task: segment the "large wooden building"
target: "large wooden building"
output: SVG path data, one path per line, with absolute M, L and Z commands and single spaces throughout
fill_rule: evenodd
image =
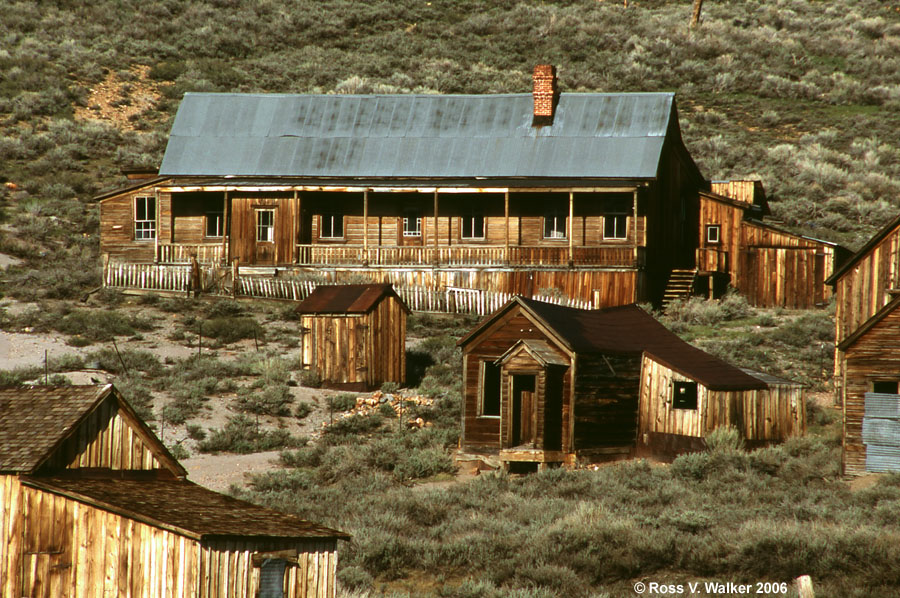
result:
M 23 387 L 0 389 L 0 598 L 92 598 L 97 596 L 246 598 L 327 598 L 335 596 L 336 542 L 346 534 L 207 490 L 186 480 L 186 472 L 110 384 L 105 386 Z
M 900 331 L 895 327 L 897 303 L 900 296 L 900 215 L 877 233 L 829 278 L 828 282 L 834 286 L 835 300 L 835 383 L 836 401 L 842 405 L 844 429 L 843 442 L 843 466 L 846 474 L 859 474 L 866 472 L 867 448 L 863 436 L 867 394 L 898 394 L 897 383 L 900 378 L 900 364 L 896 363 L 897 348 L 900 343 Z M 900 450 L 895 461 L 900 468 Z
M 484 320 L 459 342 L 463 352 L 464 399 L 463 403 L 461 449 L 467 453 L 499 456 L 501 463 L 571 463 L 627 457 L 639 452 L 670 456 L 702 446 L 702 439 L 717 426 L 735 426 L 749 444 L 772 442 L 805 432 L 805 411 L 801 386 L 775 378 L 745 372 L 682 341 L 637 305 L 591 310 L 580 310 L 517 297 Z
M 831 287 L 824 282 L 850 256 L 850 252 L 838 244 L 791 233 L 763 221 L 770 211 L 761 181 L 738 181 L 712 182 L 710 191 L 699 192 L 700 227 L 696 262 L 701 290 L 718 297 L 729 284 L 744 295 L 752 305 L 760 307 L 780 307 L 807 309 L 824 305 L 831 298 Z
M 673 93 L 606 94 L 557 92 L 554 70 L 540 67 L 535 72 L 534 94 L 472 95 L 312 95 L 187 93 L 178 109 L 159 174 L 101 196 L 101 253 L 110 261 L 171 263 L 198 260 L 316 273 L 333 281 L 358 280 L 360 274 L 378 282 L 436 288 L 463 287 L 530 295 L 552 288 L 570 297 L 612 305 L 659 300 L 672 269 L 693 268 L 697 243 L 697 192 L 707 185 L 682 142 Z
M 317 373 L 324 385 L 332 387 L 363 390 L 379 387 L 385 382 L 404 383 L 406 378 L 405 344 L 406 338 L 406 320 L 409 310 L 390 284 L 320 285 L 297 307 L 301 322 L 303 369 Z

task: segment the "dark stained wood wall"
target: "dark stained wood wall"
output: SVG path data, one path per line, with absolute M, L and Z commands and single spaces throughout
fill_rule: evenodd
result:
M 578 355 L 576 362 L 576 374 L 574 394 L 574 450 L 621 446 L 633 446 L 636 439 L 637 422 L 638 388 L 640 384 L 640 356 L 608 354 L 604 355 Z
M 316 371 L 324 383 L 329 385 L 356 386 L 363 388 L 375 388 L 388 381 L 405 383 L 405 360 L 406 312 L 395 297 L 385 297 L 371 312 L 364 314 L 332 314 L 302 315 L 301 325 L 304 330 L 303 349 L 304 366 Z
M 862 440 L 862 421 L 865 414 L 865 392 L 873 392 L 873 382 L 880 380 L 900 380 L 900 310 L 895 309 L 864 333 L 844 354 L 843 383 L 843 404 L 844 424 L 843 447 L 843 472 L 848 475 L 856 475 L 866 473 L 866 447 Z

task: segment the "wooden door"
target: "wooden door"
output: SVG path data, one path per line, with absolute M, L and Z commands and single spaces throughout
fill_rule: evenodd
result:
M 535 388 L 536 375 L 512 375 L 511 439 L 510 446 L 517 446 L 525 444 L 535 444 Z
M 274 208 L 266 207 L 264 208 L 254 208 L 256 226 L 255 231 L 254 264 L 275 264 L 277 259 L 276 242 L 276 222 L 278 210 Z

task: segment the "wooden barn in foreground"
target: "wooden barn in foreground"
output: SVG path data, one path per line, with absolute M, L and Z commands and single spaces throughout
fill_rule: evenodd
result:
M 498 456 L 502 463 L 571 464 L 627 457 L 640 453 L 668 457 L 702 446 L 702 439 L 717 426 L 736 426 L 749 445 L 774 442 L 805 433 L 805 409 L 802 386 L 784 380 L 740 370 L 684 342 L 636 305 L 590 310 L 580 310 L 517 297 L 485 319 L 459 341 L 463 354 L 464 396 L 460 448 L 465 453 Z
M 17 387 L 0 390 L 0 598 L 91 598 L 99 596 L 130 596 L 134 598 L 332 598 L 335 594 L 336 543 L 347 534 L 211 491 L 186 480 L 186 472 L 110 384 L 105 386 Z
M 405 344 L 406 338 L 406 320 L 410 310 L 389 284 L 358 284 L 354 285 L 319 285 L 297 308 L 301 323 L 303 368 L 317 373 L 325 386 L 362 390 L 376 388 L 385 382 L 405 383 L 406 375 Z

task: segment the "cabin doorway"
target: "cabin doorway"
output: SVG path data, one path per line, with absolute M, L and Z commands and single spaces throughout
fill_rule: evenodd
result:
M 254 264 L 275 264 L 276 260 L 276 245 L 275 241 L 276 219 L 277 210 L 273 208 L 257 208 L 254 210 L 256 227 L 255 234 L 255 241 Z
M 536 375 L 516 374 L 511 376 L 512 383 L 511 446 L 517 446 L 535 443 L 535 401 Z

